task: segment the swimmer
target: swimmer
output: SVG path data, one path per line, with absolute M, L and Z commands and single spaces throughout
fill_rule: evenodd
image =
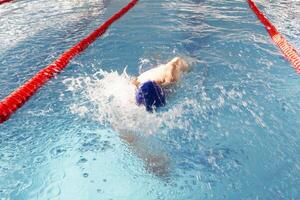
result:
M 137 91 L 136 92 L 136 103 L 139 105 L 143 104 L 146 108 L 147 111 L 151 112 L 157 108 L 166 105 L 165 99 L 165 95 L 162 89 L 162 87 L 170 85 L 175 83 L 179 81 L 182 72 L 187 71 L 189 67 L 188 63 L 183 59 L 179 57 L 176 57 L 167 63 L 156 67 L 149 70 L 134 78 L 132 82 L 136 87 Z
M 136 91 L 136 101 L 138 105 L 144 105 L 147 111 L 151 112 L 157 108 L 165 105 L 165 96 L 162 87 L 174 84 L 180 80 L 181 73 L 187 71 L 189 67 L 188 63 L 183 59 L 179 57 L 175 57 L 170 61 L 166 64 L 160 65 L 145 72 L 136 77 L 133 78 L 132 83 L 135 87 Z M 142 141 L 143 137 L 136 136 L 129 131 L 116 124 L 112 127 L 120 133 L 120 138 L 124 140 L 128 144 L 129 144 L 135 154 L 145 162 L 146 169 L 151 172 L 160 177 L 164 177 L 168 175 L 170 167 L 170 161 L 167 155 L 163 153 L 158 154 L 154 152 Z

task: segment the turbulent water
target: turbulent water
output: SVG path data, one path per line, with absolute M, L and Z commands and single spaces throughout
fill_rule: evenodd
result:
M 249 8 L 247 2 L 239 0 L 233 1 L 192 0 L 176 1 L 144 0 L 139 2 L 137 6 L 116 23 L 99 39 L 83 53 L 72 61 L 64 71 L 48 83 L 8 121 L 0 126 L 0 199 L 177 199 L 240 199 L 278 199 L 297 200 L 300 196 L 299 128 L 300 98 L 300 78 L 274 45 L 264 28 Z M 128 2 L 122 1 L 32 1 L 22 0 L 0 5 L 0 98 L 4 97 L 78 41 L 97 27 L 106 19 Z M 181 56 L 187 59 L 192 69 L 183 75 L 179 83 L 165 89 L 167 96 L 167 105 L 153 113 L 149 113 L 135 104 L 133 87 L 130 82 L 132 77 L 146 70 L 168 61 L 175 56 Z M 280 1 L 257 2 L 260 8 L 295 48 L 300 49 L 299 15 L 300 1 Z

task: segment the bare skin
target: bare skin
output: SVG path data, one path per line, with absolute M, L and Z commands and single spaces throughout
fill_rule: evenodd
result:
M 136 77 L 132 80 L 132 83 L 137 87 L 142 83 L 148 81 L 153 81 L 157 83 L 158 85 L 165 86 L 176 83 L 180 78 L 181 73 L 187 71 L 189 67 L 188 63 L 183 59 L 179 57 L 175 57 L 170 61 L 166 64 L 160 65 L 147 71 Z
M 138 88 L 140 84 L 148 81 L 152 81 L 156 82 L 159 86 L 167 86 L 175 83 L 179 81 L 181 73 L 187 71 L 189 67 L 188 63 L 183 59 L 179 57 L 175 57 L 170 61 L 166 64 L 160 65 L 143 73 L 137 77 L 133 77 L 132 84 Z M 127 133 L 126 130 L 115 129 L 120 133 L 120 138 L 127 142 L 138 157 L 142 159 L 145 163 L 146 169 L 156 175 L 161 177 L 165 176 L 169 173 L 169 169 L 170 161 L 168 157 L 161 154 L 159 155 L 154 153 L 146 146 L 141 142 L 139 138 L 132 134 Z

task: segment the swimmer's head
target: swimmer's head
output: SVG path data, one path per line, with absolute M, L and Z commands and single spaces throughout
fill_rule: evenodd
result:
M 184 59 L 179 57 L 176 57 L 172 59 L 168 64 L 175 65 L 180 71 L 184 72 L 188 70 L 189 68 L 189 64 Z
M 165 95 L 161 87 L 153 81 L 148 81 L 142 84 L 141 84 L 136 93 L 136 101 L 138 105 L 139 105 L 143 104 L 146 108 L 147 111 L 152 112 L 154 108 L 155 109 L 163 106 L 166 104 L 165 99 Z

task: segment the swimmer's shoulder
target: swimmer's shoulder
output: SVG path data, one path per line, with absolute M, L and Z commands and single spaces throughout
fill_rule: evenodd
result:
M 137 80 L 141 83 L 143 82 L 150 81 L 161 81 L 163 80 L 166 73 L 167 69 L 165 65 L 160 65 L 156 67 L 144 72 L 138 76 Z

